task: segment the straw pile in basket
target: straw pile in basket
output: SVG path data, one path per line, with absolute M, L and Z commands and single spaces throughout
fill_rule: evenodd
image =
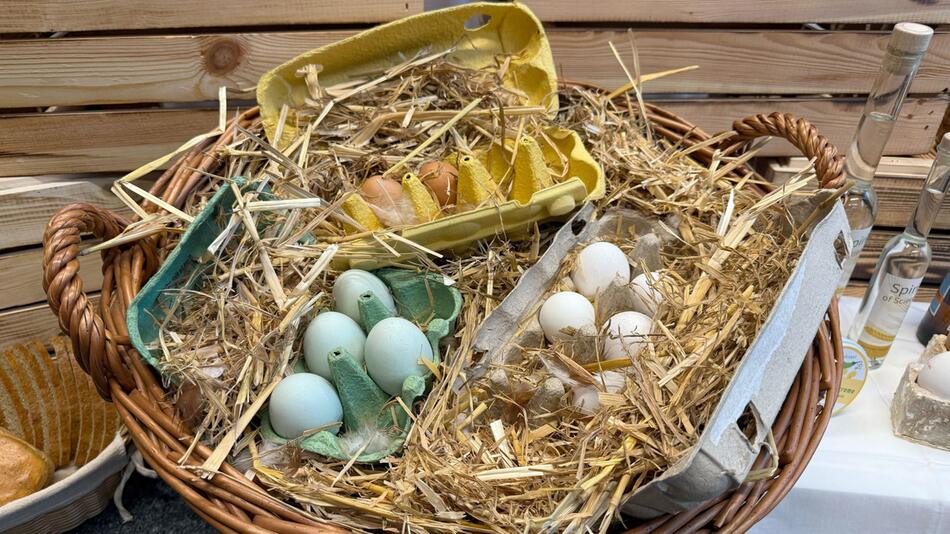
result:
M 352 244 L 353 237 L 371 236 L 384 247 L 399 237 L 390 231 L 347 233 L 348 219 L 339 207 L 361 178 L 469 150 L 478 143 L 515 139 L 548 123 L 541 110 L 517 106 L 518 95 L 500 89 L 498 68 L 469 73 L 436 56 L 416 59 L 363 84 L 324 89 L 313 74 L 307 109 L 296 110 L 300 135 L 284 148 L 266 143 L 260 125 L 241 131 L 223 152 L 214 178 L 229 188 L 228 175 L 255 179 L 251 191 L 239 193 L 235 213 L 211 249 L 203 280 L 191 289 L 174 291 L 178 311 L 160 329 L 164 372 L 181 384 L 177 402 L 201 438 L 217 449 L 202 469 L 212 472 L 227 458 L 282 496 L 294 500 L 317 516 L 357 529 L 457 531 L 607 530 L 623 499 L 689 451 L 733 372 L 767 315 L 802 249 L 802 229 L 786 210 L 793 197 L 805 195 L 806 179 L 799 178 L 763 197 L 751 177 L 733 172 L 751 156 L 715 159 L 710 167 L 697 164 L 683 148 L 651 133 L 637 90 L 612 100 L 596 90 L 566 89 L 556 124 L 577 130 L 607 175 L 608 193 L 600 208 L 625 207 L 664 221 L 674 238 L 662 249 L 663 277 L 656 285 L 665 296 L 649 346 L 636 360 L 573 367 L 559 346 L 525 350 L 521 364 L 505 370 L 524 398 L 495 391 L 489 380 L 468 380 L 467 373 L 478 361 L 470 346 L 477 328 L 545 249 L 558 225 L 540 225 L 519 241 L 498 239 L 476 243 L 466 255 L 442 255 L 416 245 L 417 257 L 399 264 L 406 268 L 437 271 L 452 279 L 465 297 L 454 340 L 446 346 L 429 395 L 414 411 L 414 423 L 403 453 L 377 466 L 331 461 L 290 446 L 278 447 L 262 442 L 253 422 L 271 390 L 300 357 L 299 338 L 308 320 L 319 308 L 332 307 L 333 256 Z M 566 398 L 547 413 L 530 418 L 524 408 L 532 387 L 552 375 L 544 361 L 560 361 L 573 378 L 600 388 L 600 407 L 591 414 L 581 412 Z M 607 369 L 621 371 L 622 386 L 610 394 L 593 373 Z M 195 201 L 186 213 L 152 216 L 148 224 L 164 226 L 173 217 L 185 224 L 203 203 Z M 372 119 L 382 113 L 402 113 L 401 122 L 377 128 Z M 637 235 L 615 237 L 622 249 L 635 247 Z M 425 110 L 453 110 L 439 115 L 418 115 Z M 262 198 L 265 183 L 276 198 Z

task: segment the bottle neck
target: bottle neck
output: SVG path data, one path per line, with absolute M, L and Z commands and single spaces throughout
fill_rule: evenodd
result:
M 902 55 L 889 48 L 883 60 L 878 76 L 873 85 L 853 138 L 848 148 L 845 163 L 845 172 L 847 177 L 855 182 L 856 186 L 869 188 L 891 134 L 904 99 L 918 68 L 922 55 Z
M 944 198 L 950 185 L 950 152 L 940 149 L 921 190 L 919 198 L 913 214 L 905 229 L 905 234 L 921 240 L 926 238 L 930 232 L 937 216 Z

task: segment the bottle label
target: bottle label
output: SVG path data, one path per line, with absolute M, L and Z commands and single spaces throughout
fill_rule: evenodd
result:
M 889 350 L 904 319 L 923 278 L 912 279 L 899 277 L 888 273 L 883 273 L 883 280 L 873 296 L 873 301 L 864 326 L 857 341 L 865 350 L 870 359 L 883 359 Z
M 865 350 L 851 340 L 846 338 L 843 342 L 843 373 L 838 397 L 833 410 L 833 415 L 836 415 L 853 402 L 863 388 L 866 381 L 869 367 Z
M 839 297 L 843 295 L 856 265 L 857 258 L 864 246 L 872 229 L 871 227 L 851 231 L 851 236 L 852 246 L 851 251 L 851 255 L 846 258 L 843 267 L 842 275 L 838 282 L 836 293 Z
M 863 248 L 873 227 L 868 227 L 862 229 L 852 230 L 851 234 L 852 242 L 852 256 L 857 256 Z

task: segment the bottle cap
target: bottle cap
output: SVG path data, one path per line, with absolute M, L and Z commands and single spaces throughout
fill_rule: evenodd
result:
M 950 152 L 950 133 L 945 133 L 941 139 L 936 149 L 940 152 L 946 153 Z
M 903 53 L 912 54 L 922 53 L 926 51 L 933 35 L 933 29 L 925 25 L 909 22 L 903 22 L 896 25 L 893 31 L 889 42 L 888 47 Z

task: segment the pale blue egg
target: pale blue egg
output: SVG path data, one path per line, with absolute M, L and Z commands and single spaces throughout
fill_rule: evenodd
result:
M 358 363 L 362 364 L 364 359 L 364 345 L 366 337 L 359 325 L 348 316 L 342 313 L 331 311 L 327 311 L 319 314 L 311 321 L 306 330 L 303 341 L 303 351 L 309 370 L 327 379 L 332 380 L 328 362 L 328 354 L 339 347 L 344 348 Z
M 335 303 L 335 309 L 351 318 L 358 323 L 362 324 L 359 312 L 358 299 L 364 292 L 371 291 L 395 315 L 396 307 L 389 289 L 381 279 L 366 271 L 358 269 L 350 269 L 340 274 L 335 282 L 332 290 Z
M 336 391 L 331 383 L 323 377 L 309 373 L 298 373 L 282 379 L 272 392 L 269 405 L 269 411 L 271 426 L 277 434 L 286 439 L 294 439 L 301 436 L 305 431 L 336 423 L 342 422 L 343 414 L 342 406 Z M 334 434 L 339 432 L 340 424 L 325 429 Z
M 429 372 L 427 367 L 416 362 L 423 358 L 433 361 L 433 352 L 428 340 L 420 329 L 408 320 L 398 317 L 391 317 L 378 322 L 368 334 L 364 348 L 364 355 L 368 373 L 381 389 L 392 396 L 400 394 L 404 380 L 410 376 L 423 376 Z

